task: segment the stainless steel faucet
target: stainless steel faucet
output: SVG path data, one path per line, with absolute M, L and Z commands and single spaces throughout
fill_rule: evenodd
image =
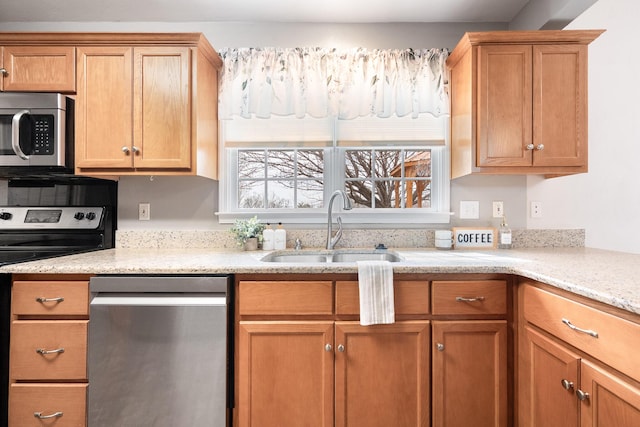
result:
M 346 210 L 351 210 L 352 206 L 350 201 L 345 192 L 341 190 L 336 190 L 331 196 L 329 200 L 328 209 L 327 232 L 327 244 L 326 249 L 333 249 L 342 236 L 342 221 L 340 217 L 337 217 L 338 230 L 333 237 L 332 224 L 332 208 L 334 200 L 337 196 L 342 196 L 343 202 L 343 208 Z

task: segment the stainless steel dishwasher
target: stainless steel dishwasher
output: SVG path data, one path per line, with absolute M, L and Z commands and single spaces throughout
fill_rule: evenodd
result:
M 230 395 L 229 387 L 230 345 L 228 341 L 230 276 L 100 276 L 90 279 L 91 294 L 88 351 L 88 427 L 95 427 L 165 427 L 225 427 L 230 421 Z

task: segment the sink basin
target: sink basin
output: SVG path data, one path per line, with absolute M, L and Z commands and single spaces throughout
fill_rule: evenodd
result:
M 396 262 L 403 261 L 400 255 L 394 252 L 385 251 L 369 252 L 365 251 L 361 252 L 351 251 L 336 251 L 332 257 L 332 262 L 345 262 L 368 261 L 378 260 L 383 261 Z
M 361 261 L 368 261 L 377 260 L 393 262 L 397 262 L 402 261 L 402 257 L 395 252 L 391 251 L 369 250 L 337 250 L 335 251 L 307 251 L 293 252 L 289 251 L 283 252 L 275 252 L 267 255 L 260 260 L 264 262 L 289 263 L 325 263 L 340 262 L 345 263 Z
M 320 254 L 298 253 L 279 254 L 276 253 L 267 255 L 261 259 L 261 261 L 268 262 L 291 263 L 323 263 L 330 262 L 331 254 L 322 255 Z

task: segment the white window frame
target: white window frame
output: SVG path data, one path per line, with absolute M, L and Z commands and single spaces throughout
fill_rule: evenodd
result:
M 363 141 L 352 144 L 339 138 L 336 124 L 328 131 L 314 129 L 297 142 L 295 137 L 283 142 L 269 131 L 265 139 L 261 133 L 260 141 L 248 134 L 239 142 L 229 144 L 226 140 L 228 121 L 220 121 L 220 161 L 219 210 L 216 214 L 220 223 L 231 223 L 239 218 L 247 218 L 257 215 L 263 222 L 297 224 L 326 224 L 327 217 L 326 204 L 331 193 L 337 189 L 344 189 L 344 163 L 340 158 L 343 149 L 352 148 L 372 149 L 390 148 L 431 148 L 432 157 L 431 208 L 361 208 L 344 211 L 340 203 L 334 203 L 334 212 L 339 213 L 345 225 L 373 225 L 384 228 L 400 228 L 423 224 L 445 224 L 450 222 L 450 180 L 449 119 L 444 117 L 444 143 L 440 142 L 433 145 L 433 141 L 415 141 L 390 144 L 384 141 Z M 249 148 L 285 149 L 304 146 L 319 148 L 324 146 L 325 154 L 324 195 L 325 206 L 321 208 L 302 208 L 282 209 L 278 208 L 252 209 L 237 208 L 237 187 L 238 183 L 237 154 L 238 147 Z M 257 119 L 264 120 L 260 124 L 273 128 L 278 122 L 263 123 L 265 119 Z M 300 119 L 290 119 L 297 120 L 296 125 L 300 124 Z

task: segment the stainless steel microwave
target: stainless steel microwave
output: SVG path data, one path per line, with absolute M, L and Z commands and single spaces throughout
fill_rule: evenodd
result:
M 8 168 L 30 169 L 34 167 L 58 169 L 73 169 L 73 135 L 74 101 L 66 95 L 54 93 L 41 93 L 5 92 L 0 94 L 0 173 Z

